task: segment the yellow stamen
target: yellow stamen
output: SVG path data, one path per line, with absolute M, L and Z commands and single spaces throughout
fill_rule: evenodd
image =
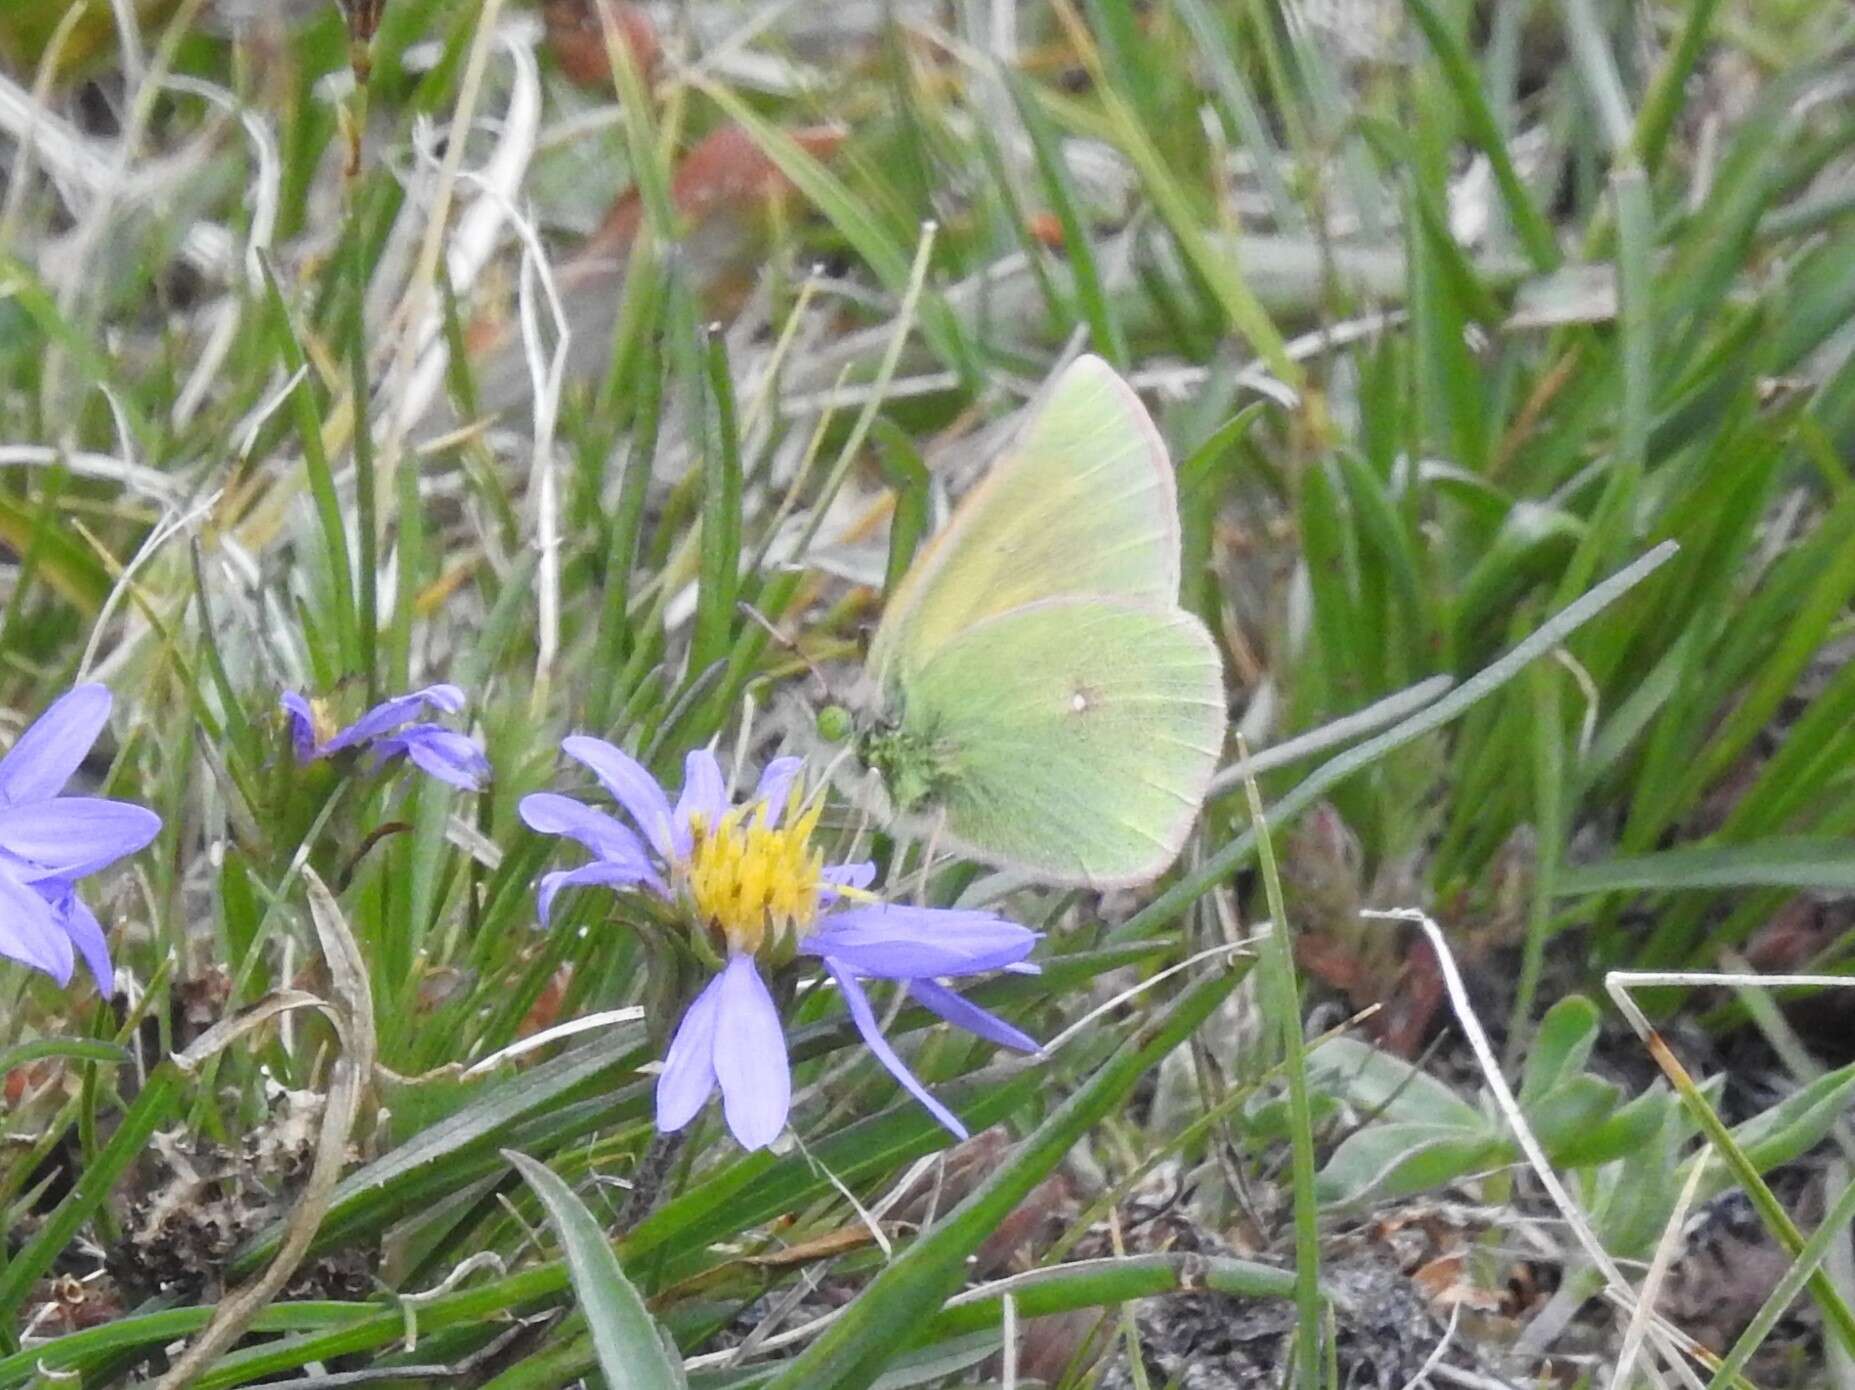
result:
M 331 740 L 337 731 L 337 726 L 326 701 L 319 697 L 312 697 L 309 702 L 310 706 L 312 731 L 315 743 L 319 746 Z
M 770 812 L 764 804 L 733 808 L 712 827 L 692 819 L 693 847 L 683 869 L 684 887 L 699 916 L 723 936 L 734 952 L 758 952 L 769 934 L 801 936 L 813 926 L 818 910 L 823 855 L 809 845 L 823 808 L 821 804 L 800 813 L 796 787 L 788 819 L 777 829 L 769 824 Z

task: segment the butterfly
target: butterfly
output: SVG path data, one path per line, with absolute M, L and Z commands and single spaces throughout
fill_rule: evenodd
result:
M 1049 385 L 1003 454 L 918 555 L 893 593 L 868 650 L 854 749 L 878 789 L 876 810 L 894 825 L 972 857 L 1052 884 L 1107 888 L 1151 881 L 1175 861 L 1200 809 L 1224 742 L 1227 712 L 1220 655 L 1204 624 L 1179 606 L 1180 528 L 1175 477 L 1163 441 L 1135 392 L 1100 358 L 1085 355 Z

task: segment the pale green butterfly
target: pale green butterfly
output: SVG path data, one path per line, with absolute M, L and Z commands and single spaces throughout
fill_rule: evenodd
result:
M 1054 883 L 1102 888 L 1150 881 L 1175 861 L 1202 803 L 1224 742 L 1226 708 L 1219 652 L 1200 620 L 1179 608 L 1180 530 L 1174 474 L 1162 440 L 1136 394 L 1104 361 L 1091 356 L 1078 359 L 1050 385 L 1007 450 L 914 561 L 890 600 L 868 653 L 859 755 L 881 784 L 878 810 L 892 821 L 971 857 Z

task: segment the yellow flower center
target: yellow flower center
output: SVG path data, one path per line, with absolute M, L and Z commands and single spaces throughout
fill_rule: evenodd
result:
M 820 803 L 799 814 L 799 791 L 795 785 L 786 821 L 775 828 L 763 803 L 733 808 L 711 828 L 696 818 L 692 821 L 692 850 L 682 870 L 686 891 L 701 919 L 722 934 L 733 952 L 758 953 L 769 934 L 801 936 L 812 927 L 818 912 L 823 856 L 809 844 L 823 807 Z

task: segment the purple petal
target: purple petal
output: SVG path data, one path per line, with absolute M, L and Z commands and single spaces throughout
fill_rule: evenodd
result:
M 114 986 L 113 970 L 106 934 L 94 915 L 69 886 L 65 884 L 63 895 L 52 901 L 54 917 L 90 970 L 101 996 L 110 997 Z
M 1041 1045 L 1027 1034 L 955 992 L 931 980 L 914 978 L 905 985 L 909 994 L 919 1003 L 952 1024 L 1002 1046 L 1030 1053 L 1041 1053 Z
M 784 812 L 792 784 L 803 765 L 803 759 L 796 757 L 783 757 L 771 760 L 763 771 L 753 796 L 765 806 L 768 826 L 777 826 Z
M 47 973 L 62 986 L 68 983 L 74 966 L 73 942 L 57 924 L 50 906 L 43 897 L 0 868 L 0 957 L 9 958 Z
M 656 1122 L 658 1130 L 668 1133 L 682 1129 L 700 1111 L 717 1084 L 714 1050 L 721 999 L 722 977 L 715 978 L 699 994 L 678 1025 L 665 1058 L 656 1089 Z
M 417 766 L 441 781 L 465 791 L 479 791 L 490 774 L 490 764 L 481 749 L 466 735 L 435 724 L 415 724 L 397 734 L 381 740 L 376 745 L 382 760 L 403 753 Z
M 822 883 L 820 894 L 821 902 L 835 902 L 843 896 L 831 885 L 838 885 L 859 890 L 867 889 L 876 877 L 876 866 L 872 860 L 858 863 L 828 866 L 822 870 L 820 876 Z
M 888 1071 L 947 1128 L 961 1140 L 968 1138 L 968 1131 L 958 1118 L 929 1092 L 900 1059 L 881 1032 L 866 994 L 853 975 L 827 959 L 826 968 L 839 986 L 853 1021 L 866 1045 Z
M 706 749 L 694 749 L 686 755 L 684 785 L 674 813 L 674 823 L 679 856 L 689 853 L 692 819 L 699 817 L 704 825 L 712 830 L 728 809 L 725 780 L 714 754 Z
M 454 714 L 461 712 L 467 703 L 465 692 L 455 684 L 447 683 L 439 683 L 428 686 L 417 692 L 431 707 L 445 713 Z
M 161 829 L 161 818 L 145 808 L 120 801 L 87 797 L 61 797 L 27 806 L 0 807 L 0 843 L 10 853 L 37 866 L 30 879 L 57 877 L 69 880 L 80 878 L 146 846 Z
M 529 827 L 539 833 L 566 836 L 580 843 L 604 860 L 638 866 L 648 872 L 649 863 L 644 846 L 633 832 L 613 817 L 566 796 L 554 793 L 535 793 L 521 798 L 517 813 Z
M 296 759 L 300 763 L 309 761 L 316 756 L 315 720 L 312 705 L 303 695 L 293 691 L 286 691 L 281 696 L 280 703 L 285 713 Z
M 0 805 L 37 801 L 56 796 L 68 781 L 94 743 L 111 709 L 111 693 L 101 684 L 87 684 L 75 688 L 55 701 L 23 732 L 0 762 Z
M 790 1064 L 777 1010 L 751 956 L 739 954 L 732 956 L 718 979 L 719 1014 L 714 1038 L 713 1065 L 723 1095 L 724 1113 L 729 1129 L 745 1150 L 753 1151 L 770 1145 L 784 1129 L 790 1108 L 791 1090 Z
M 661 788 L 644 767 L 626 753 L 605 741 L 587 736 L 570 736 L 562 741 L 562 752 L 586 765 L 606 789 L 628 813 L 661 858 L 667 861 L 677 857 L 670 806 Z
M 552 903 L 561 890 L 572 887 L 594 885 L 616 888 L 631 888 L 642 882 L 660 887 L 660 882 L 648 865 L 629 865 L 601 860 L 570 870 L 552 872 L 543 876 L 539 884 L 537 903 L 539 919 L 544 926 L 549 923 Z
M 428 705 L 443 712 L 454 713 L 464 706 L 463 691 L 454 685 L 435 685 L 381 702 L 355 722 L 332 737 L 320 750 L 325 755 L 367 743 L 402 726 L 417 717 Z
M 1001 968 L 1023 959 L 1035 945 L 1037 933 L 988 912 L 882 905 L 849 908 L 828 917 L 800 946 L 804 953 L 842 961 L 860 974 L 880 978 L 903 979 L 957 975 Z

